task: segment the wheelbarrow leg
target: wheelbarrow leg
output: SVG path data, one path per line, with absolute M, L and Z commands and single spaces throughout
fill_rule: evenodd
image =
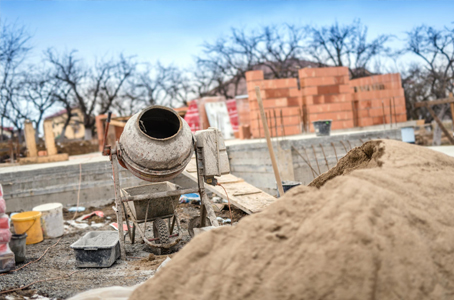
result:
M 122 201 L 121 205 L 122 204 L 125 217 L 125 222 L 127 226 L 128 230 L 128 234 L 132 244 L 134 244 L 134 242 L 131 229 L 127 213 L 125 207 L 125 205 Z

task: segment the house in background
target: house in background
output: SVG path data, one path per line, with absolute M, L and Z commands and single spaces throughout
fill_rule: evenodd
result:
M 71 117 L 70 122 L 67 127 L 65 133 L 65 139 L 84 139 L 85 135 L 85 128 L 83 122 L 83 115 L 80 109 L 76 107 L 76 108 L 71 109 Z M 59 139 L 62 133 L 63 129 L 68 117 L 66 108 L 56 113 L 45 118 L 45 120 L 52 120 L 52 125 L 55 138 Z
M 10 140 L 14 132 L 14 128 L 12 127 L 3 127 L 3 130 L 1 130 L 2 128 L 0 127 L 0 141 L 5 141 Z

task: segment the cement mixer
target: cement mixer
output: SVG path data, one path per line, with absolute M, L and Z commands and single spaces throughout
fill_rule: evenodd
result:
M 220 132 L 214 128 L 198 131 L 194 135 L 185 120 L 170 108 L 156 105 L 144 109 L 130 118 L 125 125 L 119 140 L 114 146 L 106 145 L 107 135 L 110 121 L 111 113 L 107 117 L 103 151 L 103 155 L 110 156 L 112 166 L 115 191 L 116 212 L 121 252 L 121 258 L 125 258 L 123 215 L 128 231 L 130 240 L 134 244 L 136 228 L 145 243 L 152 247 L 161 249 L 161 254 L 168 253 L 169 249 L 180 241 L 182 233 L 178 217 L 175 210 L 180 195 L 191 193 L 199 193 L 201 200 L 200 216 L 196 222 L 191 222 L 192 226 L 201 227 L 208 225 L 219 226 L 212 207 L 206 194 L 204 184 L 217 185 L 216 177 L 230 173 L 229 164 L 224 140 Z M 197 187 L 183 189 L 173 184 L 168 181 L 182 173 L 195 154 L 197 173 Z M 119 165 L 129 170 L 132 174 L 141 179 L 153 183 L 146 185 L 121 189 L 119 175 Z M 147 222 L 153 222 L 153 239 L 146 237 Z M 172 234 L 176 225 L 178 233 Z M 129 221 L 133 222 L 132 231 L 130 226 Z M 145 223 L 142 229 L 138 223 Z M 163 221 L 167 218 L 169 226 Z

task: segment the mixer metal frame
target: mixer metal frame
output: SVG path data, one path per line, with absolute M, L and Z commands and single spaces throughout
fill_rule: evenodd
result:
M 203 173 L 204 163 L 203 152 L 201 148 L 197 147 L 195 137 L 193 137 L 193 143 L 196 159 L 197 179 L 198 185 L 196 188 L 182 189 L 151 194 L 123 197 L 121 191 L 119 167 L 121 158 L 121 150 L 117 141 L 116 146 L 112 149 L 106 145 L 103 154 L 110 156 L 112 167 L 115 194 L 116 212 L 120 245 L 121 259 L 126 259 L 125 244 L 125 236 L 123 228 L 123 215 L 129 232 L 131 231 L 129 224 L 128 213 L 134 224 L 134 229 L 137 228 L 144 242 L 150 246 L 156 248 L 161 248 L 168 249 L 178 243 L 181 239 L 182 232 L 178 218 L 175 211 L 173 216 L 162 216 L 165 218 L 173 218 L 173 222 L 170 226 L 170 237 L 176 237 L 172 235 L 175 223 L 177 225 L 178 233 L 178 237 L 172 242 L 168 244 L 153 244 L 145 236 L 134 217 L 125 202 L 132 201 L 141 201 L 149 199 L 154 199 L 164 197 L 180 195 L 191 193 L 199 193 L 201 199 L 200 214 L 200 227 L 206 227 L 206 218 L 210 219 L 211 225 L 218 228 L 219 224 L 209 199 L 206 193 L 204 184 L 205 180 Z M 134 238 L 132 233 L 130 233 L 130 238 L 132 243 Z M 155 236 L 153 240 L 157 240 Z M 148 221 L 145 218 L 145 223 Z

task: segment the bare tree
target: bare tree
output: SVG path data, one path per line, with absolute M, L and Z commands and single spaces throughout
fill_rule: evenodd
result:
M 32 48 L 29 43 L 30 36 L 24 27 L 20 27 L 15 24 L 9 24 L 0 20 L 0 131 L 0 138 L 3 138 L 3 128 L 5 124 L 5 120 L 9 120 L 19 131 L 19 138 L 23 124 L 22 120 L 27 117 L 27 110 L 18 110 L 20 105 L 19 100 L 19 95 L 18 91 L 20 86 L 19 82 L 22 74 L 20 68 Z
M 266 75 L 271 78 L 280 78 L 297 77 L 298 69 L 307 66 L 307 62 L 304 58 L 304 46 L 307 36 L 307 28 L 290 25 L 266 26 L 254 31 L 247 31 L 233 28 L 229 37 L 219 39 L 214 43 L 205 43 L 203 47 L 204 56 L 198 56 L 197 61 L 198 66 L 195 76 L 198 87 L 204 89 L 212 84 L 216 86 L 208 93 L 220 95 L 230 98 L 238 95 L 240 83 L 244 80 L 246 71 L 261 69 L 265 71 Z M 198 91 L 201 95 L 207 93 Z
M 407 42 L 406 46 L 401 53 L 410 53 L 415 55 L 419 58 L 428 81 L 430 85 L 427 96 L 427 100 L 442 98 L 446 97 L 449 92 L 453 92 L 454 68 L 454 29 L 445 28 L 441 30 L 423 25 L 413 29 L 412 31 L 407 32 Z
M 360 20 L 355 20 L 352 24 L 346 25 L 340 25 L 337 21 L 332 25 L 319 28 L 314 26 L 308 26 L 307 29 L 310 33 L 310 40 L 306 50 L 309 55 L 315 60 L 320 63 L 336 66 L 345 66 L 349 68 L 350 76 L 353 78 L 367 76 L 367 69 L 374 58 L 384 54 L 388 54 L 391 50 L 384 45 L 391 39 L 391 35 L 380 35 L 369 43 L 367 40 L 368 27 L 361 24 Z
M 34 112 L 33 115 L 33 120 L 35 124 L 36 132 L 37 136 L 43 120 L 44 114 L 59 100 L 55 96 L 59 88 L 60 82 L 51 77 L 50 71 L 44 69 L 42 70 L 37 70 L 32 73 L 29 73 L 24 76 L 21 86 L 21 98 L 27 105 L 32 107 Z
M 54 69 L 53 77 L 69 87 L 77 105 L 83 113 L 86 139 L 91 139 L 95 124 L 95 114 L 103 114 L 110 110 L 114 103 L 121 100 L 121 91 L 127 81 L 134 73 L 137 65 L 131 58 L 127 58 L 122 55 L 117 59 L 106 61 L 97 62 L 94 67 L 90 68 L 85 67 L 80 60 L 76 58 L 76 50 L 59 56 L 54 50 L 50 49 L 46 52 L 47 60 L 53 65 Z

